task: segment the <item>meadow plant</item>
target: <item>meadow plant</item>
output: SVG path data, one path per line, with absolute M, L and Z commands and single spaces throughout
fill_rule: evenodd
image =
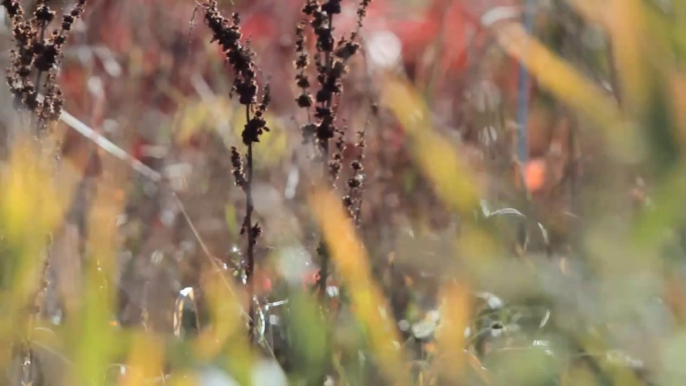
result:
M 226 61 L 233 71 L 234 78 L 231 93 L 237 94 L 239 103 L 245 106 L 245 117 L 246 121 L 242 134 L 242 142 L 246 146 L 245 165 L 239 150 L 235 147 L 231 147 L 231 159 L 236 185 L 244 190 L 246 198 L 246 211 L 240 234 L 247 234 L 246 260 L 244 268 L 250 303 L 250 309 L 249 314 L 251 326 L 250 330 L 252 335 L 255 321 L 255 293 L 253 275 L 255 268 L 255 246 L 262 231 L 258 222 L 253 220 L 254 208 L 252 191 L 254 170 L 254 144 L 259 143 L 261 134 L 269 131 L 265 118 L 265 114 L 270 102 L 270 95 L 269 84 L 265 85 L 258 104 L 259 87 L 257 80 L 257 69 L 254 58 L 255 54 L 249 47 L 249 43 L 241 41 L 240 18 L 238 13 L 232 13 L 230 20 L 223 17 L 217 8 L 216 0 L 211 0 L 202 4 L 206 23 L 213 33 L 212 41 L 220 45 L 226 57 Z
M 0 384 L 5 385 L 324 385 L 594 385 L 598 384 L 669 385 L 685 384 L 686 330 L 686 217 L 678 209 L 686 189 L 683 155 L 686 91 L 686 9 L 677 2 L 607 1 L 600 7 L 585 1 L 435 0 L 423 12 L 395 20 L 388 15 L 397 2 L 362 0 L 203 1 L 193 2 L 103 0 L 83 22 L 85 27 L 73 52 L 66 43 L 85 11 L 86 0 L 71 0 L 60 19 L 54 1 L 1 0 L 13 45 L 7 56 L 7 87 L 16 109 L 31 117 L 29 141 L 9 140 L 12 156 L 0 161 Z M 42 134 L 60 135 L 56 121 L 90 147 L 89 156 L 107 152 L 98 174 L 85 169 L 69 174 L 52 153 L 48 163 L 28 144 L 43 146 Z M 51 267 L 72 271 L 72 299 L 46 311 L 51 287 L 65 277 L 50 276 Z M 209 32 L 188 31 L 167 20 L 184 20 L 199 11 Z M 313 176 L 302 177 L 293 159 L 312 153 Z M 207 38 L 221 59 L 187 47 Z M 311 262 L 308 245 L 314 232 L 319 261 Z M 305 119 L 289 132 L 284 121 L 294 115 Z M 69 260 L 52 257 L 60 244 Z M 90 117 L 88 126 L 65 111 Z M 516 148 L 522 165 L 511 172 Z M 131 169 L 146 179 L 128 179 Z
M 356 28 L 347 36 L 341 36 L 336 42 L 334 24 L 335 16 L 341 13 L 341 0 L 330 0 L 322 2 L 315 0 L 307 0 L 301 12 L 307 17 L 307 24 L 303 22 L 299 23 L 296 29 L 296 59 L 294 64 L 297 71 L 296 83 L 302 92 L 296 99 L 297 106 L 306 110 L 308 122 L 300 127 L 304 143 L 314 143 L 323 166 L 324 178 L 328 180 L 330 186 L 334 189 L 342 167 L 343 155 L 346 149 L 345 138 L 345 127 L 338 127 L 337 115 L 343 92 L 343 78 L 348 71 L 347 63 L 360 49 L 360 45 L 357 41 L 371 0 L 362 0 L 357 7 L 357 19 Z M 354 217 L 356 212 L 352 207 L 354 201 L 359 203 L 361 196 L 353 193 L 361 190 L 362 182 L 362 151 L 360 158 L 351 164 L 354 174 L 347 183 L 351 193 L 343 197 L 343 202 Z M 320 268 L 318 280 L 319 295 L 323 298 L 326 294 L 327 280 L 329 272 L 329 256 L 323 241 L 318 248 L 318 254 L 320 258 Z M 307 73 L 310 60 L 306 42 L 305 29 L 308 23 L 316 39 L 313 57 L 318 87 L 313 87 L 310 83 Z M 360 136 L 359 149 L 364 147 L 363 136 Z M 314 99 L 310 92 L 314 92 Z
M 83 14 L 86 0 L 79 0 L 74 6 L 69 13 L 64 14 L 58 27 L 54 28 L 51 33 L 49 27 L 57 13 L 49 6 L 48 1 L 40 1 L 31 17 L 27 17 L 19 1 L 15 0 L 4 0 L 2 4 L 11 20 L 11 28 L 15 47 L 11 52 L 11 63 L 6 76 L 8 86 L 15 99 L 15 105 L 21 106 L 34 113 L 36 117 L 36 128 L 38 132 L 42 132 L 51 124 L 58 120 L 64 103 L 61 91 L 56 81 L 60 58 L 64 45 L 75 23 Z M 42 89 L 45 97 L 40 97 Z M 44 80 L 43 75 L 47 74 Z

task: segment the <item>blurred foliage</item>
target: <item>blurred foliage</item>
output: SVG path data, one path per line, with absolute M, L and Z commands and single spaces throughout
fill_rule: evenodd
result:
M 255 211 L 265 232 L 256 249 L 255 297 L 250 298 L 245 288 L 241 218 L 246 199 L 232 180 L 229 148 L 238 143 L 245 118 L 230 95 L 231 80 L 192 2 L 107 0 L 91 3 L 65 47 L 59 80 L 67 102 L 64 109 L 124 150 L 127 157 L 113 158 L 65 124 L 39 139 L 26 135 L 31 119 L 4 102 L 0 112 L 0 385 L 23 385 L 682 385 L 686 380 L 682 363 L 686 356 L 686 218 L 681 206 L 686 187 L 683 147 L 686 142 L 686 2 L 678 0 L 533 0 L 536 24 L 531 34 L 518 22 L 522 3 L 512 0 L 437 0 L 422 2 L 374 0 L 361 32 L 365 56 L 352 59 L 337 109 L 346 149 L 340 153 L 344 167 L 335 191 L 320 186 L 320 165 L 313 147 L 303 144 L 298 127 L 310 119 L 295 105 L 294 34 L 302 2 L 298 0 L 223 1 L 220 7 L 241 12 L 244 30 L 275 99 L 266 118 L 270 130 L 256 147 Z M 355 132 L 365 130 L 364 185 L 359 225 L 352 221 L 341 202 L 356 154 Z M 333 272 L 322 293 L 315 293 L 320 236 L 332 258 Z M 344 0 L 336 35 L 355 29 L 355 1 Z M 519 160 L 515 154 L 517 132 L 528 137 L 530 160 Z M 530 118 L 525 128 L 516 121 L 519 95 L 526 95 Z M 534 79 L 531 87 L 518 94 L 517 69 L 522 64 Z M 165 178 L 153 182 L 130 167 L 134 160 Z M 246 310 L 254 304 L 257 318 L 249 333 Z M 5 26 L 0 32 L 3 50 L 11 35 Z

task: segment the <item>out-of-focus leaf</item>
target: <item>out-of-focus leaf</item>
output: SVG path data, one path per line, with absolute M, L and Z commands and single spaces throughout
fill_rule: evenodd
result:
M 143 333 L 139 333 L 134 338 L 133 348 L 129 355 L 127 366 L 132 371 L 127 371 L 119 382 L 119 386 L 143 386 L 148 384 L 150 380 L 159 377 L 163 375 L 163 352 L 164 344 L 160 339 L 151 334 Z
M 607 17 L 608 2 L 599 3 L 592 0 L 571 0 L 567 2 L 578 12 L 589 21 L 599 23 L 608 28 L 610 27 L 610 21 Z
M 471 306 L 469 289 L 464 285 L 450 280 L 445 284 L 441 294 L 442 303 L 441 308 L 441 319 L 439 328 L 437 332 L 438 352 L 436 360 L 437 372 L 453 384 L 458 384 L 464 380 L 467 361 L 465 357 L 465 331 L 469 325 L 471 314 Z
M 602 91 L 571 66 L 548 49 L 526 32 L 521 24 L 509 22 L 496 27 L 495 32 L 499 43 L 509 54 L 521 62 L 536 78 L 540 85 L 571 107 L 584 114 L 595 123 L 594 127 L 598 129 L 603 138 L 613 151 L 618 151 L 617 155 L 632 159 L 636 157 L 637 145 L 634 134 L 628 126 L 622 124 L 622 118 L 617 105 L 608 94 Z
M 614 384 L 637 386 L 642 384 L 637 377 L 634 369 L 629 366 L 621 365 L 608 359 L 607 353 L 611 351 L 608 346 L 608 343 L 604 337 L 596 332 L 594 332 L 578 337 L 583 349 L 587 353 L 602 353 L 604 358 L 595 358 L 594 362 L 598 364 L 601 368 L 600 369 L 603 376 L 608 377 L 614 380 Z
M 254 363 L 253 354 L 247 338 L 248 332 L 244 307 L 240 300 L 238 291 L 225 276 L 225 272 L 212 270 L 205 273 L 206 278 L 203 282 L 203 290 L 206 297 L 210 312 L 210 325 L 200 333 L 195 342 L 195 354 L 198 358 L 210 361 L 221 354 L 225 354 L 226 366 L 234 377 L 242 384 L 249 384 L 251 380 L 250 375 L 250 369 Z
M 116 218 L 121 213 L 123 200 L 116 192 L 114 181 L 101 180 L 97 192 L 88 220 L 87 258 L 85 285 L 79 318 L 73 319 L 70 328 L 77 343 L 74 347 L 75 365 L 74 383 L 78 384 L 99 383 L 114 354 L 116 342 L 110 323 L 114 315 L 115 286 L 111 279 L 115 277 L 116 267 L 117 233 Z
M 9 315 L 15 315 L 19 308 L 27 306 L 39 286 L 41 269 L 49 234 L 61 220 L 69 195 L 74 190 L 74 185 L 66 184 L 60 187 L 63 191 L 58 190 L 51 175 L 54 171 L 52 160 L 40 154 L 35 143 L 28 141 L 19 141 L 13 150 L 9 166 L 0 171 L 0 232 L 2 236 L 2 247 L 8 250 L 3 253 L 0 286 L 11 290 L 12 296 L 2 300 L 10 303 L 5 311 Z
M 168 385 L 173 386 L 197 386 L 201 385 L 200 380 L 200 376 L 192 372 L 188 371 L 178 371 L 173 373 L 172 373 L 167 383 Z
M 495 351 L 487 356 L 484 363 L 487 368 L 492 368 L 496 384 L 520 385 L 524 386 L 539 385 L 556 385 L 561 375 L 560 361 L 550 349 L 533 346 L 532 347 L 512 348 L 508 348 Z
M 231 235 L 238 235 L 240 230 L 236 220 L 237 216 L 236 215 L 236 207 L 231 203 L 227 203 L 225 206 L 225 219 L 228 230 Z
M 686 147 L 686 74 L 677 72 L 671 74 L 671 76 L 668 82 L 671 87 L 671 92 L 668 93 L 668 99 L 670 99 L 672 104 L 672 109 L 675 113 L 675 118 L 678 129 L 679 140 L 682 148 Z
M 406 81 L 394 76 L 389 75 L 384 79 L 383 88 L 383 96 L 386 102 L 400 122 L 402 127 L 412 140 L 411 145 L 415 156 L 423 172 L 434 186 L 438 195 L 453 209 L 460 213 L 472 216 L 479 203 L 476 182 L 465 164 L 458 157 L 453 146 L 433 129 L 429 110 L 420 96 Z
M 646 131 L 645 135 L 650 153 L 651 173 L 659 180 L 668 175 L 678 164 L 681 157 L 681 151 L 678 138 L 677 118 L 672 109 L 672 105 L 669 100 L 670 94 L 662 74 L 653 74 L 651 84 L 648 90 L 649 97 L 644 108 L 643 120 Z
M 328 353 L 326 327 L 323 323 L 324 319 L 315 299 L 311 296 L 303 292 L 291 293 L 289 304 L 289 344 L 293 349 L 291 353 L 294 364 L 304 378 L 312 382 L 321 379 L 323 368 L 326 362 Z
M 563 374 L 561 378 L 560 385 L 563 386 L 595 386 L 597 383 L 591 370 L 586 365 L 580 364 L 570 366 Z
M 405 368 L 406 359 L 400 346 L 394 321 L 382 293 L 373 281 L 366 253 L 355 233 L 355 227 L 346 214 L 339 199 L 329 192 L 324 190 L 320 190 L 313 193 L 310 198 L 310 202 L 316 217 L 321 226 L 326 243 L 331 253 L 331 257 L 336 266 L 337 271 L 349 292 L 356 317 L 363 322 L 371 342 L 371 346 L 385 376 L 396 385 L 409 385 L 411 378 Z
M 388 73 L 383 82 L 383 99 L 393 112 L 410 138 L 413 152 L 422 172 L 433 185 L 438 196 L 453 210 L 463 216 L 463 221 L 460 235 L 456 242 L 456 254 L 470 263 L 472 269 L 487 270 L 494 257 L 500 252 L 498 244 L 484 229 L 470 220 L 481 211 L 480 204 L 479 190 L 475 179 L 468 167 L 456 154 L 456 150 L 447 139 L 434 130 L 429 110 L 420 95 L 406 80 Z
M 667 342 L 663 350 L 662 354 L 665 371 L 662 376 L 661 383 L 667 385 L 678 385 L 686 383 L 686 370 L 683 365 L 683 358 L 686 357 L 686 334 L 684 331 L 680 331 Z

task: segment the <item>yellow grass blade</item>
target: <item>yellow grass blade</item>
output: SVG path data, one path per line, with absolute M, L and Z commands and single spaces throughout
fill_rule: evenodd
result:
M 412 379 L 406 370 L 404 354 L 400 347 L 395 325 L 385 300 L 380 290 L 373 281 L 365 250 L 355 234 L 354 226 L 346 214 L 339 199 L 329 191 L 320 190 L 313 193 L 310 198 L 310 203 L 316 217 L 320 224 L 326 244 L 330 249 L 332 259 L 336 266 L 338 274 L 350 292 L 354 313 L 364 325 L 371 340 L 371 346 L 375 353 L 386 377 L 395 385 L 409 385 Z
M 465 331 L 469 324 L 471 313 L 469 292 L 467 287 L 454 281 L 450 281 L 445 284 L 441 294 L 442 303 L 441 308 L 441 323 L 437 331 L 438 353 L 435 364 L 437 372 L 441 374 L 452 384 L 459 384 L 464 381 L 467 359 L 465 349 Z
M 616 151 L 618 156 L 631 157 L 635 155 L 636 147 L 636 140 L 632 131 L 626 125 L 622 125 L 622 119 L 620 111 L 616 103 L 607 92 L 604 92 L 567 63 L 526 32 L 521 24 L 511 22 L 496 26 L 494 32 L 499 43 L 511 56 L 520 61 L 537 80 L 542 87 L 546 89 L 562 101 L 592 120 L 606 144 L 612 145 L 610 149 Z
M 8 250 L 1 255 L 3 287 L 8 288 L 12 295 L 6 298 L 6 316 L 27 315 L 22 309 L 35 301 L 41 284 L 50 233 L 55 229 L 63 217 L 67 202 L 74 188 L 74 184 L 63 184 L 57 189 L 54 177 L 54 160 L 49 154 L 40 152 L 38 144 L 31 139 L 19 139 L 14 147 L 8 166 L 0 171 L 0 231 L 3 237 L 3 244 Z M 9 324 L 21 323 L 22 318 L 13 317 L 8 320 Z
M 459 213 L 471 215 L 473 210 L 477 208 L 478 202 L 477 185 L 467 166 L 461 161 L 448 141 L 434 130 L 429 114 L 429 110 L 421 97 L 406 80 L 393 76 L 388 76 L 383 83 L 383 96 L 385 104 L 389 106 L 400 122 L 402 127 L 412 140 L 411 144 L 416 158 L 423 172 L 433 184 L 437 193 L 451 208 Z
M 463 216 L 464 221 L 456 246 L 458 255 L 473 263 L 472 268 L 483 269 L 484 263 L 492 262 L 498 251 L 498 244 L 482 228 L 470 220 L 479 208 L 479 187 L 467 164 L 460 159 L 451 143 L 434 129 L 429 114 L 429 110 L 420 95 L 405 79 L 389 74 L 384 80 L 382 89 L 384 102 L 393 112 L 410 138 L 413 153 L 423 173 L 432 184 L 438 196 L 453 210 Z
M 204 272 L 203 289 L 211 315 L 211 324 L 203 330 L 194 343 L 195 354 L 197 358 L 209 361 L 223 354 L 228 361 L 225 366 L 231 371 L 231 375 L 243 384 L 250 384 L 250 375 L 253 363 L 253 353 L 250 347 L 244 309 L 239 297 L 240 292 L 231 284 L 231 280 L 223 276 L 224 272 L 212 270 Z
M 87 253 L 82 304 L 77 318 L 72 319 L 71 332 L 78 337 L 75 347 L 75 384 L 84 384 L 101 381 L 106 369 L 112 358 L 116 343 L 114 332 L 110 325 L 112 319 L 116 296 L 116 289 L 112 279 L 116 274 L 117 265 L 116 254 L 118 247 L 118 230 L 116 224 L 117 217 L 122 211 L 124 200 L 118 189 L 125 186 L 123 176 L 107 173 L 98 181 L 97 194 L 92 204 L 88 218 L 88 238 L 86 246 Z M 104 170 L 122 171 L 122 168 L 112 167 Z
M 626 102 L 629 109 L 635 108 L 643 105 L 649 96 L 647 80 L 645 51 L 641 48 L 645 35 L 648 31 L 642 17 L 645 12 L 639 0 L 610 0 L 606 9 L 608 19 L 611 15 L 611 36 L 620 78 L 623 98 Z
M 0 304 L 3 316 L 0 320 L 0 342 L 10 342 L 18 337 L 30 339 L 33 332 L 35 310 L 32 306 L 39 306 L 42 290 L 42 275 L 45 270 L 45 262 L 50 234 L 63 216 L 65 205 L 64 196 L 56 188 L 52 177 L 53 169 L 53 161 L 49 155 L 41 154 L 35 141 L 19 138 L 14 147 L 8 165 L 4 165 L 0 172 L 0 229 L 3 250 L 0 256 L 0 285 L 4 291 Z M 5 343 L 0 348 L 0 364 L 5 365 L 14 354 L 12 345 Z M 70 187 L 65 185 L 64 190 L 69 191 Z
M 120 386 L 143 386 L 149 384 L 151 379 L 163 376 L 163 355 L 162 349 L 165 343 L 160 339 L 153 335 L 148 333 L 139 333 L 134 338 L 133 348 L 130 353 L 127 364 L 128 370 L 119 383 Z
M 600 2 L 592 0 L 571 0 L 567 2 L 582 16 L 589 21 L 600 24 L 606 28 L 610 28 L 611 20 L 607 16 L 608 2 Z

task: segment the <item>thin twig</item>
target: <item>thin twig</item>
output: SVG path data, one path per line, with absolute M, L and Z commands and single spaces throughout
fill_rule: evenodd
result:
M 35 89 L 36 95 L 40 94 L 41 83 L 43 71 L 39 70 L 37 71 Z M 47 22 L 43 21 L 41 22 L 40 39 L 40 45 L 44 44 L 44 40 L 45 33 L 47 26 Z M 38 134 L 41 130 L 41 126 L 43 122 L 43 115 L 39 114 L 37 118 L 36 125 L 36 133 Z
M 201 4 L 196 2 L 196 5 L 193 10 L 191 18 L 189 22 L 188 43 L 188 53 L 190 56 L 191 52 L 191 46 L 192 32 L 195 25 L 195 19 L 198 9 L 203 5 Z
M 247 233 L 248 237 L 246 280 L 246 285 L 248 289 L 250 304 L 249 308 L 250 328 L 249 337 L 253 338 L 255 324 L 255 315 L 254 298 L 255 294 L 254 281 L 254 271 L 255 263 L 254 258 L 255 236 L 252 224 L 253 200 L 252 193 L 253 169 L 253 143 L 248 143 L 247 162 L 246 199 L 247 203 L 246 208 L 246 215 L 244 225 L 244 229 Z M 246 105 L 246 122 L 250 122 L 250 105 Z

